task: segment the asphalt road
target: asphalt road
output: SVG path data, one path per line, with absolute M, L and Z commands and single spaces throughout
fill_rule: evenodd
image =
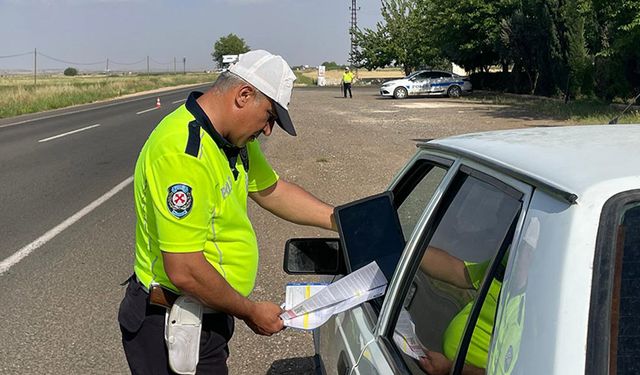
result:
M 0 239 L 0 312 L 4 318 L 0 328 L 0 374 L 112 374 L 129 373 L 121 348 L 116 314 L 124 289 L 118 285 L 132 273 L 135 214 L 130 180 L 137 155 L 147 136 L 160 119 L 183 103 L 190 89 L 182 89 L 0 121 Z M 415 138 L 431 138 L 474 131 L 555 124 L 552 119 L 539 118 L 510 107 L 485 105 L 470 98 L 460 99 L 422 98 L 399 101 L 379 98 L 375 88 L 355 88 L 353 99 L 342 99 L 337 88 L 301 88 L 295 90 L 290 111 L 299 135 L 291 138 L 279 129 L 262 143 L 265 154 L 282 177 L 299 184 L 330 204 L 340 204 L 383 190 L 396 172 L 414 152 Z M 231 374 L 296 374 L 312 372 L 312 339 L 310 333 L 288 330 L 269 338 L 255 336 L 242 322 L 237 322 L 229 364 Z M 307 278 L 286 276 L 282 271 L 282 250 L 285 239 L 292 237 L 332 235 L 323 231 L 282 222 L 250 204 L 250 211 L 261 249 L 260 271 L 252 299 L 283 302 L 285 283 Z M 157 96 L 163 105 L 154 110 Z

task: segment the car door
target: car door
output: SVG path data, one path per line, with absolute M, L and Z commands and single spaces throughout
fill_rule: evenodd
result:
M 420 95 L 428 92 L 429 88 L 429 72 L 423 72 L 418 74 L 411 78 L 411 83 L 408 89 L 410 95 Z
M 452 80 L 451 78 L 451 74 L 446 72 L 433 72 L 431 79 L 429 92 L 432 94 L 444 94 L 450 85 Z
M 331 319 L 315 332 L 314 337 L 317 352 L 321 354 L 323 371 L 328 374 L 346 374 L 353 370 L 357 373 L 371 373 L 378 366 L 373 363 L 381 358 L 370 358 L 366 362 L 370 366 L 358 369 L 353 366 L 361 360 L 361 355 L 367 355 L 362 351 L 374 338 L 373 334 L 380 310 L 387 295 L 377 299 L 363 304 L 355 308 L 340 314 Z M 449 168 L 454 163 L 451 159 L 421 154 L 417 154 L 401 171 L 391 184 L 391 189 L 394 194 L 394 203 L 397 208 L 403 233 L 406 239 L 410 237 L 424 209 L 434 198 L 441 194 L 441 186 Z M 383 368 L 384 362 L 378 364 Z
M 479 165 L 458 162 L 452 166 L 414 227 L 387 293 L 374 334 L 366 348 L 360 353 L 356 368 L 361 373 L 424 373 L 417 352 L 408 349 L 412 340 L 400 329 L 400 325 L 413 327 L 413 338 L 418 340 L 420 349 L 439 353 L 449 361 L 455 373 L 460 373 L 466 362 L 485 366 L 501 281 L 511 244 L 517 239 L 532 190 L 530 186 Z M 470 285 L 459 285 L 443 276 L 441 263 L 432 260 L 440 256 L 457 260 L 456 265 L 462 267 L 472 276 Z

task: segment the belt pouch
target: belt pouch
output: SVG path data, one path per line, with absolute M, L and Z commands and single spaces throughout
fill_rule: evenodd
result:
M 181 374 L 195 374 L 199 357 L 202 317 L 203 306 L 194 298 L 189 296 L 180 296 L 176 301 L 170 310 L 167 310 L 165 321 L 165 340 L 168 350 L 168 355 L 170 368 L 176 373 Z

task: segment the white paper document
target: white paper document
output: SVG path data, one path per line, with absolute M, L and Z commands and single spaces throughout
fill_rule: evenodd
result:
M 298 284 L 288 285 L 285 306 L 285 312 L 281 314 L 285 326 L 302 329 L 314 329 L 326 322 L 331 316 L 349 309 L 369 300 L 383 295 L 386 289 L 387 281 L 384 275 L 376 263 L 371 263 L 331 284 L 323 286 L 316 284 Z
M 403 308 L 400 313 L 394 332 L 393 339 L 397 346 L 406 354 L 417 360 L 421 357 L 425 357 L 424 347 L 419 340 L 415 332 L 415 325 L 411 319 L 411 317 L 407 310 Z

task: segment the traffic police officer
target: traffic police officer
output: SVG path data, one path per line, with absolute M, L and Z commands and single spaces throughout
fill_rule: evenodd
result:
M 258 263 L 257 239 L 247 214 L 247 196 L 266 210 L 291 222 L 334 230 L 333 209 L 296 185 L 279 178 L 264 156 L 256 139 L 260 134 L 269 136 L 276 121 L 288 134 L 297 135 L 287 110 L 295 77 L 285 60 L 262 49 L 245 54 L 204 93 L 191 92 L 185 104 L 164 118 L 150 135 L 139 156 L 134 173 L 134 190 L 137 221 L 134 274 L 130 279 L 118 316 L 125 353 L 132 373 L 159 374 L 171 373 L 164 338 L 166 308 L 150 304 L 149 290 L 159 291 L 168 306 L 179 294 L 194 297 L 209 311 L 203 317 L 197 373 L 227 373 L 228 342 L 233 333 L 234 317 L 242 320 L 257 334 L 270 335 L 283 329 L 279 306 L 273 303 L 253 301 L 247 298 L 254 286 Z
M 354 74 L 351 72 L 349 67 L 345 67 L 345 71 L 342 76 L 342 80 L 344 97 L 345 99 L 347 96 L 347 90 L 350 98 L 352 98 L 351 86 L 354 78 Z

